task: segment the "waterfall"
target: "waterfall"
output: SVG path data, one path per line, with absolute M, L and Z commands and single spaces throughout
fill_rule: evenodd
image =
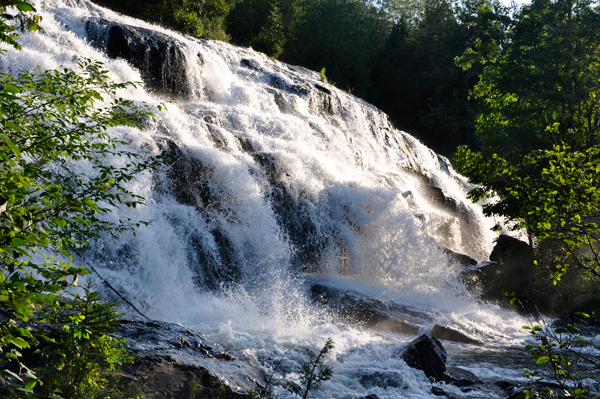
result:
M 119 96 L 155 106 L 167 102 L 143 131 L 123 127 L 111 130 L 144 158 L 166 151 L 170 159 L 162 169 L 140 175 L 128 188 L 146 198 L 147 205 L 137 209 L 117 209 L 106 218 L 152 221 L 150 225 L 118 239 L 107 237 L 94 241 L 74 261 L 97 271 L 94 281 L 106 280 L 139 309 L 156 319 L 179 323 L 197 329 L 233 352 L 269 368 L 290 346 L 288 373 L 301 358 L 301 347 L 319 348 L 329 336 L 336 342 L 332 364 L 335 375 L 316 395 L 320 397 L 352 398 L 371 393 L 384 397 L 429 397 L 425 377 L 394 355 L 417 332 L 428 332 L 436 324 L 449 326 L 493 346 L 520 342 L 523 319 L 494 305 L 481 303 L 461 280 L 462 266 L 449 262 L 445 249 L 465 254 L 479 261 L 486 261 L 493 245 L 495 221 L 484 217 L 480 207 L 465 198 L 470 185 L 447 161 L 407 133 L 394 129 L 386 115 L 372 105 L 319 80 L 319 73 L 275 61 L 260 53 L 224 43 L 189 37 L 100 8 L 85 0 L 40 0 L 32 2 L 43 17 L 42 32 L 24 32 L 19 40 L 24 50 L 6 49 L 0 69 L 13 76 L 24 70 L 74 67 L 84 58 L 103 61 L 113 81 L 140 81 L 144 85 L 121 92 Z M 411 325 L 413 333 L 368 328 L 344 321 L 314 300 L 315 284 L 378 300 L 392 314 L 399 304 L 405 311 L 403 321 Z M 393 374 L 395 385 L 368 388 L 355 381 L 360 369 Z M 77 167 L 84 173 L 89 166 L 82 161 Z

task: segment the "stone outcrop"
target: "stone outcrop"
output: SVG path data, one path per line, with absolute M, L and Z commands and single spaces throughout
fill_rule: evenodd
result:
M 134 354 L 135 363 L 124 370 L 120 383 L 127 388 L 132 388 L 143 393 L 147 399 L 186 399 L 190 398 L 227 399 L 236 399 L 246 397 L 248 390 L 265 386 L 264 378 L 257 366 L 233 357 L 217 344 L 210 341 L 198 332 L 170 323 L 127 318 L 121 320 L 122 326 L 117 335 L 124 338 L 128 344 L 128 349 Z
M 432 337 L 442 340 L 446 340 L 456 342 L 471 344 L 483 344 L 480 340 L 470 337 L 468 335 L 450 327 L 440 325 L 436 324 L 430 333 Z
M 418 313 L 398 304 L 368 297 L 356 292 L 326 286 L 319 284 L 314 284 L 310 290 L 311 297 L 318 304 L 326 308 L 344 322 L 379 331 L 416 335 L 419 331 L 419 327 L 413 324 L 413 320 L 427 318 L 424 314 Z
M 156 91 L 168 93 L 170 95 L 185 95 L 189 90 L 189 86 L 186 80 L 185 65 L 185 56 L 177 42 L 172 38 L 158 32 L 134 26 L 126 26 L 102 19 L 92 19 L 87 22 L 86 29 L 93 45 L 107 52 L 111 58 L 123 58 L 140 71 L 146 85 Z
M 463 273 L 464 281 L 474 290 L 480 292 L 482 299 L 495 302 L 508 307 L 510 306 L 509 299 L 503 294 L 507 292 L 515 292 L 521 300 L 526 311 L 535 313 L 535 306 L 527 301 L 527 292 L 535 271 L 534 256 L 533 249 L 525 242 L 506 235 L 500 235 L 490 256 L 490 262 L 484 263 L 480 266 Z

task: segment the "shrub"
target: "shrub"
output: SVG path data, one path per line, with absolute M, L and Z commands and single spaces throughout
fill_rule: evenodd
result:
M 125 340 L 109 335 L 117 331 L 119 323 L 116 319 L 118 314 L 113 303 L 103 302 L 98 292 L 92 290 L 91 284 L 85 288 L 84 295 L 75 294 L 71 300 L 64 297 L 54 305 L 45 308 L 39 321 L 48 323 L 45 333 L 40 336 L 40 346 L 37 352 L 41 359 L 41 367 L 38 376 L 43 383 L 38 392 L 44 396 L 59 395 L 66 398 L 87 399 L 108 396 L 107 387 L 109 373 L 117 371 L 121 365 L 133 362 L 133 358 L 125 349 Z

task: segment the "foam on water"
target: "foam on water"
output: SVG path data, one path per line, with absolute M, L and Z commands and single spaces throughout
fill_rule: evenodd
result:
M 472 297 L 458 278 L 461 269 L 449 265 L 441 247 L 447 247 L 484 261 L 491 250 L 493 234 L 488 230 L 495 222 L 484 218 L 479 207 L 465 199 L 469 184 L 447 162 L 407 134 L 393 129 L 379 110 L 332 87 L 334 113 L 314 112 L 315 94 L 280 97 L 269 81 L 275 77 L 290 87 L 302 79 L 313 85 L 322 85 L 316 73 L 285 66 L 261 54 L 222 43 L 196 40 L 99 8 L 83 0 L 38 0 L 33 3 L 43 16 L 43 33 L 24 33 L 19 40 L 24 51 L 8 50 L 1 58 L 3 72 L 16 75 L 21 70 L 73 67 L 84 58 L 103 61 L 115 81 L 142 81 L 142 75 L 122 59 L 112 59 L 89 43 L 85 21 L 97 17 L 161 32 L 179 40 L 188 61 L 186 71 L 190 92 L 165 111 L 155 112 L 157 119 L 142 132 L 124 127 L 110 132 L 127 140 L 142 156 L 158 154 L 160 141 L 167 137 L 202 166 L 201 180 L 212 199 L 200 209 L 177 201 L 171 189 L 156 189 L 156 180 L 167 181 L 167 172 L 142 174 L 129 188 L 147 198 L 147 205 L 138 209 L 121 209 L 106 217 L 153 221 L 151 225 L 115 241 L 108 238 L 92 243 L 87 254 L 77 260 L 94 269 L 149 316 L 194 327 L 231 350 L 269 367 L 292 346 L 281 372 L 293 373 L 305 355 L 301 347 L 318 350 L 328 336 L 336 343 L 330 362 L 335 377 L 324 385 L 317 397 L 349 398 L 374 393 L 382 397 L 431 397 L 424 373 L 408 368 L 398 356 L 403 344 L 413 337 L 371 332 L 341 324 L 310 300 L 307 287 L 314 281 L 392 303 L 406 304 L 428 315 L 418 325 L 424 333 L 436 324 L 449 325 L 495 346 L 521 342 L 520 326 L 526 323 L 520 317 Z M 283 189 L 288 201 L 301 205 L 302 218 L 310 221 L 320 253 L 317 264 L 299 268 L 296 258 L 302 250 L 280 218 L 285 206 L 276 201 Z M 458 202 L 459 217 L 430 202 L 422 187 L 423 177 Z M 118 95 L 156 105 L 166 100 L 139 86 Z M 359 382 L 361 374 L 389 373 L 390 386 L 367 388 Z M 276 187 L 266 169 L 271 168 L 278 178 Z M 78 166 L 83 173 L 93 173 L 85 163 Z M 242 142 L 251 144 L 253 155 L 243 147 Z M 218 279 L 227 273 L 235 275 L 234 279 Z M 268 165 L 260 164 L 256 154 L 264 157 Z M 224 236 L 231 252 L 223 251 Z M 284 388 L 276 387 L 278 394 L 285 398 Z M 253 68 L 245 67 L 241 60 L 249 60 Z

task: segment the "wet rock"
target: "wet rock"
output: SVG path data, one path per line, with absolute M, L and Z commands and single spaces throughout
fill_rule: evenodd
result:
M 482 384 L 483 382 L 474 374 L 466 370 L 459 367 L 447 367 L 447 373 L 453 380 L 448 382 L 455 386 L 460 387 L 469 387 L 476 384 Z
M 452 250 L 448 248 L 443 249 L 444 254 L 448 257 L 449 263 L 455 264 L 463 266 L 474 266 L 478 264 L 477 260 L 476 260 L 465 254 L 460 253 Z
M 314 199 L 299 195 L 294 195 L 286 183 L 289 179 L 289 173 L 279 166 L 274 156 L 268 153 L 254 153 L 253 156 L 256 162 L 262 169 L 269 183 L 267 193 L 280 226 L 282 226 L 288 239 L 294 246 L 292 253 L 291 262 L 294 267 L 303 272 L 317 272 L 322 265 L 321 257 L 324 253 L 331 252 L 336 243 L 343 241 L 337 239 L 339 233 L 330 226 L 324 225 L 317 227 L 311 218 L 314 207 Z
M 447 355 L 446 351 L 440 342 L 434 337 L 425 334 L 412 341 L 402 354 L 402 357 L 408 366 L 424 371 L 427 376 L 437 381 L 444 381 L 447 377 L 446 372 L 447 368 L 446 365 Z
M 191 155 L 187 148 L 170 139 L 166 139 L 158 143 L 159 147 L 167 152 L 169 159 L 169 166 L 167 170 L 167 176 L 170 183 L 171 187 L 166 187 L 164 182 L 159 180 L 157 190 L 164 189 L 170 190 L 178 202 L 187 205 L 204 208 L 218 201 L 211 191 L 210 180 L 212 176 L 212 171 L 199 160 Z
M 368 395 L 364 397 L 358 398 L 361 399 L 380 399 L 378 395 L 374 394 L 369 394 L 371 395 Z
M 252 61 L 248 59 L 241 59 L 240 64 L 241 62 L 241 65 L 246 67 L 250 69 L 255 69 L 255 66 L 254 66 Z
M 330 90 L 323 86 L 318 84 L 315 84 L 315 87 L 319 90 L 327 94 L 331 94 L 331 90 Z
M 402 376 L 399 372 L 389 371 L 385 371 L 383 372 L 374 372 L 367 374 L 362 375 L 360 379 L 360 383 L 364 388 L 369 389 L 373 387 L 379 387 L 385 389 L 389 387 L 394 388 L 401 388 L 403 385 L 403 381 Z
M 535 272 L 534 256 L 532 248 L 526 243 L 517 239 L 504 235 L 498 237 L 497 242 L 490 256 L 490 260 L 497 263 L 486 265 L 478 269 L 479 279 L 482 289 L 482 298 L 494 301 L 507 307 L 510 307 L 509 299 L 504 294 L 504 292 L 515 292 L 522 303 L 525 309 L 515 308 L 523 311 L 537 313 L 535 304 L 528 300 L 529 296 L 527 295 L 530 290 L 530 284 Z
M 303 97 L 307 96 L 310 90 L 305 84 L 300 84 L 290 83 L 289 81 L 278 75 L 271 75 L 270 82 L 271 86 L 282 90 L 288 93 L 298 95 Z
M 315 284 L 310 289 L 311 298 L 320 305 L 327 308 L 331 312 L 347 323 L 357 324 L 363 327 L 379 331 L 392 332 L 406 334 L 417 334 L 420 329 L 413 324 L 409 320 L 419 315 L 400 305 L 366 297 L 356 292 L 342 290 L 335 288 L 326 286 L 319 284 Z
M 453 216 L 459 217 L 461 214 L 460 202 L 453 198 L 447 195 L 441 188 L 429 184 L 422 186 L 421 190 L 424 196 L 429 199 L 432 203 L 448 213 Z
M 501 388 L 507 396 L 507 399 L 520 399 L 524 398 L 524 388 L 520 388 L 513 384 L 509 382 L 505 381 L 499 381 L 494 384 Z
M 476 339 L 472 338 L 461 332 L 452 328 L 435 324 L 431 332 L 431 336 L 441 340 L 445 340 L 449 341 L 465 343 L 470 344 L 482 344 L 482 342 Z
M 191 397 L 214 398 L 244 398 L 248 390 L 264 384 L 264 380 L 256 365 L 234 358 L 216 343 L 211 342 L 202 335 L 194 331 L 169 323 L 129 318 L 122 318 L 120 331 L 116 334 L 126 340 L 129 350 L 133 352 L 135 363 L 124 370 L 121 382 L 125 387 L 136 387 L 149 399 L 186 399 Z M 197 396 L 191 396 L 195 391 Z
M 452 393 L 449 392 L 441 387 L 437 386 L 432 386 L 432 394 L 436 396 L 442 396 L 446 397 L 450 399 L 461 399 L 461 397 Z
M 490 261 L 500 262 L 513 261 L 524 257 L 529 259 L 533 257 L 533 250 L 527 243 L 512 237 L 505 235 L 500 235 L 496 241 L 496 243 L 489 257 Z
M 219 209 L 219 194 L 213 192 L 211 182 L 213 170 L 189 153 L 188 149 L 169 139 L 165 139 L 157 144 L 166 151 L 170 159 L 169 166 L 166 172 L 167 179 L 156 179 L 156 190 L 170 191 L 179 203 L 195 207 L 199 212 L 209 218 L 206 208 Z M 192 232 L 186 234 L 190 245 L 186 246 L 191 269 L 195 272 L 196 283 L 200 286 L 212 289 L 218 289 L 222 283 L 228 284 L 240 280 L 240 263 L 234 245 L 227 232 L 220 224 L 216 221 L 209 235 L 203 235 Z M 178 225 L 179 221 L 172 219 L 173 225 Z
M 86 22 L 86 29 L 89 38 L 94 46 L 105 51 L 111 58 L 123 58 L 140 70 L 143 79 L 147 86 L 155 90 L 172 94 L 187 94 L 189 86 L 186 80 L 185 65 L 185 57 L 180 44 L 173 38 L 158 32 L 147 29 L 129 25 L 124 25 L 102 19 L 93 19 Z

